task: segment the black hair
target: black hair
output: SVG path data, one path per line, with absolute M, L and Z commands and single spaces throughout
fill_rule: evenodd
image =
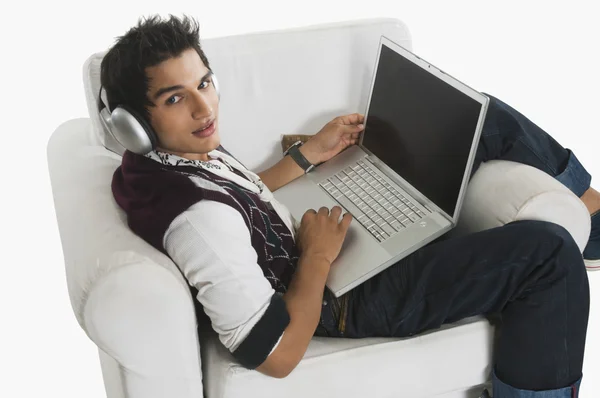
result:
M 100 68 L 100 83 L 105 90 L 110 112 L 118 105 L 126 105 L 142 116 L 149 122 L 150 117 L 149 107 L 154 106 L 148 97 L 149 80 L 146 74 L 145 69 L 159 64 L 165 60 L 179 56 L 183 52 L 192 48 L 197 52 L 206 67 L 210 70 L 209 62 L 200 45 L 198 22 L 194 19 L 184 15 L 181 19 L 169 14 L 169 18 L 164 20 L 158 15 L 138 19 L 138 24 L 130 29 L 122 36 L 117 37 L 116 43 L 109 49 L 102 60 Z M 99 110 L 103 108 L 102 101 L 98 100 Z

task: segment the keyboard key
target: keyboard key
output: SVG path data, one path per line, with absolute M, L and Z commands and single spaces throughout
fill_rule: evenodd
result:
M 337 187 L 344 185 L 340 179 L 335 176 L 332 177 L 328 180 Z
M 347 198 L 343 196 L 337 199 L 340 204 L 349 212 L 353 215 L 354 218 L 359 218 L 364 213 Z
M 391 222 L 391 226 L 397 230 L 398 231 L 404 228 L 405 228 L 403 224 L 396 220 Z
M 382 226 L 382 227 L 387 234 L 391 235 L 395 233 L 396 232 L 389 224 L 385 223 Z
M 401 216 L 395 216 L 396 220 L 403 224 L 406 220 L 411 221 L 403 215 L 399 215 Z
M 408 218 L 409 216 L 410 220 L 414 221 L 418 221 L 420 218 L 416 213 L 412 212 L 410 214 L 409 212 Z

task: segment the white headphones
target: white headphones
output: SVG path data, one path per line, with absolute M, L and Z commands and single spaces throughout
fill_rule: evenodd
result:
M 132 152 L 142 155 L 146 154 L 155 148 L 158 141 L 157 136 L 150 124 L 146 122 L 144 118 L 127 105 L 118 105 L 111 113 L 109 110 L 105 89 L 101 87 L 100 94 L 100 98 L 104 106 L 100 111 L 100 118 L 103 125 L 123 147 Z M 211 80 L 220 101 L 220 94 L 218 82 L 215 74 L 211 72 Z

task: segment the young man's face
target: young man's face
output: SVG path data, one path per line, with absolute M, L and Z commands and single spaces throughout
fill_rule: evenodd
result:
M 171 58 L 155 66 L 146 68 L 146 73 L 149 79 L 148 97 L 156 105 L 150 108 L 151 125 L 156 133 L 159 141 L 156 149 L 194 160 L 208 160 L 207 153 L 219 146 L 220 142 L 218 127 L 218 97 L 207 68 L 202 61 L 200 57 L 194 49 L 188 49 L 176 58 Z M 215 123 L 206 131 L 215 130 L 210 136 L 203 136 L 193 133 L 210 123 Z

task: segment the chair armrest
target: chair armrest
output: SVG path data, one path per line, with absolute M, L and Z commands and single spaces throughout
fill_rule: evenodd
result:
M 484 163 L 472 178 L 467 191 L 458 224 L 454 233 L 459 234 L 474 232 L 500 226 L 513 221 L 526 219 L 548 221 L 562 226 L 569 231 L 582 251 L 589 239 L 591 224 L 589 212 L 581 200 L 567 188 L 555 179 L 544 172 L 530 166 L 510 161 L 495 160 Z
M 92 286 L 83 313 L 84 326 L 89 336 L 101 350 L 118 363 L 120 372 L 119 386 L 126 391 L 128 398 L 165 398 L 169 397 L 202 398 L 203 393 L 200 351 L 194 305 L 190 292 L 183 289 L 180 282 L 169 270 L 134 252 L 114 253 L 118 265 Z M 105 377 L 107 389 L 111 387 Z
M 98 145 L 98 139 L 88 119 L 74 119 L 60 125 L 52 135 L 47 148 L 49 169 L 56 216 L 64 257 L 67 285 L 72 307 L 78 322 L 99 349 L 107 396 L 111 398 L 165 398 L 169 397 L 198 398 L 203 397 L 201 365 L 195 306 L 189 285 L 178 268 L 167 256 L 150 246 L 128 228 L 126 217 L 113 198 L 110 186 L 111 177 L 121 161 L 119 156 Z

